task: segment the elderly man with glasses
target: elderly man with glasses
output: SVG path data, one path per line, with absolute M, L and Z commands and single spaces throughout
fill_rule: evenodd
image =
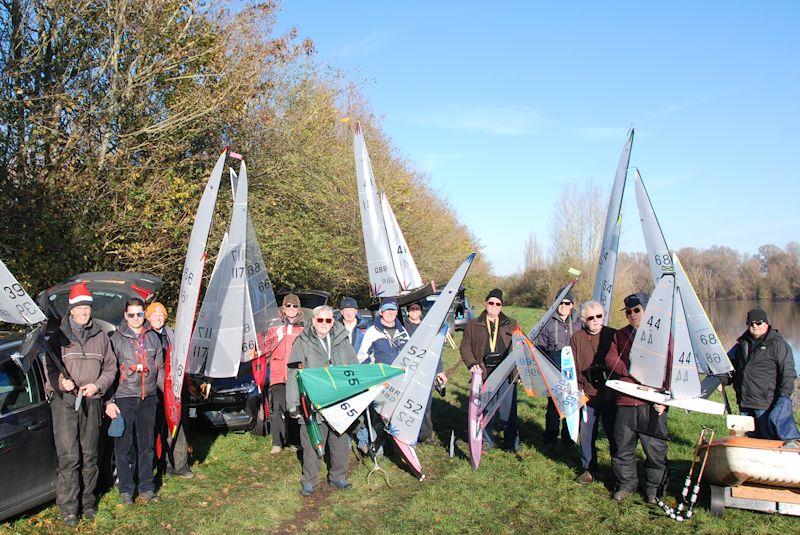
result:
M 570 290 L 562 299 L 557 308 L 556 312 L 533 341 L 543 354 L 547 356 L 559 370 L 561 362 L 560 353 L 564 346 L 569 345 L 573 334 L 581 330 L 581 322 L 575 312 L 573 295 Z M 545 417 L 545 427 L 544 440 L 547 450 L 551 451 L 555 449 L 559 432 L 559 425 L 561 428 L 561 440 L 563 444 L 572 444 L 567 426 L 566 421 L 561 419 L 551 398 L 548 399 Z M 556 298 L 562 293 L 563 287 L 556 294 Z
M 614 426 L 614 450 L 612 454 L 612 469 L 617 487 L 613 497 L 616 501 L 623 501 L 637 490 L 638 480 L 636 461 L 636 448 L 637 440 L 641 443 L 646 459 L 645 465 L 646 477 L 645 495 L 647 503 L 655 504 L 665 489 L 668 477 L 667 462 L 667 412 L 665 406 L 656 404 L 615 392 L 616 404 L 616 416 Z M 627 296 L 624 300 L 625 312 L 630 324 L 616 332 L 605 359 L 606 368 L 611 372 L 611 378 L 633 383 L 639 383 L 629 373 L 628 369 L 631 349 L 637 329 L 641 323 L 648 300 L 647 294 L 641 292 Z
M 602 305 L 595 301 L 587 301 L 581 308 L 581 319 L 584 327 L 573 334 L 570 343 L 575 360 L 579 387 L 589 399 L 584 409 L 586 418 L 581 418 L 579 431 L 580 439 L 582 473 L 576 477 L 576 481 L 583 484 L 590 483 L 596 479 L 597 461 L 596 441 L 598 432 L 598 422 L 602 420 L 604 429 L 609 440 L 610 450 L 614 455 L 613 438 L 615 408 L 605 387 L 605 359 L 614 337 L 615 330 L 603 324 L 604 312 Z
M 302 460 L 301 495 L 306 497 L 312 495 L 318 483 L 320 460 L 310 440 L 306 426 L 298 407 L 300 402 L 297 381 L 297 368 L 315 368 L 333 365 L 347 365 L 356 363 L 356 357 L 346 329 L 340 322 L 335 322 L 332 308 L 326 305 L 316 307 L 313 311 L 311 322 L 293 344 L 288 363 L 289 371 L 287 386 L 287 402 L 290 414 L 301 423 Z M 341 435 L 327 425 L 319 412 L 317 416 L 323 448 L 327 445 L 330 458 L 329 484 L 338 489 L 347 489 L 352 486 L 347 480 L 349 449 L 349 438 L 346 433 Z
M 785 440 L 784 447 L 797 448 L 800 435 L 793 418 L 791 398 L 796 377 L 792 350 L 778 331 L 770 325 L 766 311 L 759 309 L 751 309 L 746 316 L 747 330 L 738 338 L 736 343 L 728 353 L 735 370 L 733 378 L 733 383 L 741 413 L 753 417 L 755 422 L 754 436 L 758 438 Z
M 492 289 L 485 299 L 485 310 L 476 318 L 470 321 L 465 328 L 460 347 L 461 358 L 471 371 L 478 369 L 482 372 L 484 381 L 508 355 L 512 346 L 512 335 L 517 326 L 517 321 L 502 313 L 503 295 L 501 289 Z M 519 446 L 519 425 L 517 413 L 517 398 L 516 385 L 513 385 L 511 395 L 506 396 L 491 421 L 487 423 L 483 431 L 483 450 L 494 448 L 493 428 L 502 428 L 504 435 L 504 448 L 515 452 Z

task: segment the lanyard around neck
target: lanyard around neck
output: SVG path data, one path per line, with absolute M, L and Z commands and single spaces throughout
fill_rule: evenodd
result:
M 487 332 L 489 339 L 489 346 L 490 352 L 494 353 L 495 351 L 499 329 L 499 317 L 493 321 L 487 316 L 486 320 L 486 324 Z M 493 334 L 490 325 L 492 323 L 496 324 L 495 325 L 494 333 Z

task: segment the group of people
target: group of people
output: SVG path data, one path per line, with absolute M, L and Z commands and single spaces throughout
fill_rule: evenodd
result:
M 142 502 L 158 502 L 154 484 L 154 449 L 156 435 L 163 435 L 165 473 L 190 478 L 185 413 L 174 437 L 166 432 L 161 405 L 165 359 L 173 337 L 164 305 L 134 298 L 126 301 L 123 319 L 110 337 L 92 318 L 92 294 L 83 282 L 71 288 L 67 315 L 47 342 L 60 358 L 62 366 L 46 361 L 58 465 L 56 501 L 66 525 L 76 526 L 79 514 L 90 519 L 97 514 L 98 446 L 103 414 L 112 420 L 107 433 L 113 437 L 121 504 L 133 505 L 135 492 Z M 653 504 L 663 492 L 667 481 L 667 408 L 607 389 L 604 385 L 609 377 L 636 383 L 628 371 L 630 350 L 649 298 L 643 292 L 627 296 L 624 301 L 628 325 L 618 330 L 605 326 L 603 306 L 593 301 L 583 303 L 578 314 L 572 293 L 566 293 L 554 314 L 533 342 L 558 367 L 560 350 L 569 344 L 575 357 L 578 385 L 588 399 L 580 427 L 581 470 L 575 481 L 589 484 L 597 478 L 597 435 L 601 421 L 609 443 L 615 487 L 613 498 L 621 501 L 637 491 L 636 443 L 640 442 L 645 454 L 646 500 Z M 287 294 L 280 303 L 280 324 L 263 333 L 262 344 L 269 372 L 263 388 L 268 394 L 273 455 L 288 447 L 302 449 L 301 495 L 311 496 L 319 483 L 320 460 L 312 446 L 301 411 L 296 369 L 370 362 L 391 364 L 421 323 L 423 310 L 419 302 L 408 304 L 404 321 L 399 316 L 400 308 L 396 298 L 383 298 L 372 325 L 359 315 L 357 301 L 349 296 L 342 299 L 338 316 L 330 305 L 317 306 L 306 319 L 297 294 Z M 747 314 L 747 328 L 729 353 L 736 373 L 722 381 L 733 384 L 742 413 L 754 416 L 757 436 L 785 439 L 788 446 L 796 447 L 799 434 L 792 418 L 790 398 L 796 377 L 791 350 L 763 311 L 755 308 Z M 462 361 L 472 371 L 480 370 L 485 380 L 510 353 L 517 321 L 503 313 L 503 292 L 495 288 L 485 297 L 485 310 L 466 325 L 460 347 Z M 381 420 L 374 414 L 371 418 L 360 418 L 349 432 L 341 435 L 319 418 L 320 433 L 330 459 L 329 485 L 342 490 L 352 486 L 347 479 L 351 434 L 363 454 L 381 446 Z M 516 384 L 483 430 L 483 449 L 495 448 L 496 432 L 503 431 L 503 448 L 516 451 L 520 445 Z M 552 399 L 546 411 L 544 440 L 548 449 L 556 448 L 561 422 Z M 434 439 L 430 400 L 419 436 L 420 444 Z M 449 381 L 440 364 L 434 387 L 442 387 Z M 571 441 L 562 426 L 561 442 Z
M 597 479 L 597 453 L 596 444 L 600 421 L 608 439 L 614 483 L 613 499 L 623 501 L 638 490 L 636 447 L 640 442 L 645 455 L 645 500 L 654 505 L 663 493 L 668 479 L 667 449 L 668 433 L 668 407 L 626 395 L 604 386 L 607 379 L 638 383 L 629 372 L 631 348 L 648 302 L 648 295 L 640 292 L 624 298 L 624 311 L 629 324 L 618 330 L 605 326 L 604 309 L 600 303 L 593 301 L 583 303 L 578 314 L 572 293 L 568 291 L 557 305 L 556 312 L 533 340 L 538 349 L 560 369 L 560 350 L 570 345 L 575 361 L 578 386 L 588 399 L 579 430 L 581 469 L 575 480 L 584 485 Z M 754 437 L 784 440 L 784 447 L 797 448 L 800 435 L 793 418 L 791 397 L 796 376 L 791 348 L 770 323 L 766 313 L 759 308 L 748 311 L 745 330 L 728 354 L 735 370 L 732 376 L 719 378 L 720 384 L 733 384 L 741 413 L 753 416 L 755 423 Z M 471 371 L 480 369 L 485 380 L 509 354 L 517 322 L 502 312 L 503 298 L 501 290 L 495 288 L 485 297 L 485 311 L 467 325 L 460 347 L 463 361 Z M 519 426 L 516 408 L 516 385 L 483 431 L 483 450 L 494 448 L 494 433 L 502 430 L 504 447 L 515 452 L 519 446 Z M 546 409 L 544 440 L 546 450 L 553 451 L 557 443 L 560 425 L 562 444 L 572 443 L 565 425 L 562 423 L 551 398 Z

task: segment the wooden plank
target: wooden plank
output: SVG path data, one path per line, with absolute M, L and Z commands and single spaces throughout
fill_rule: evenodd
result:
M 773 487 L 753 485 L 741 485 L 739 486 L 731 487 L 731 496 L 738 498 L 762 500 L 785 503 L 800 504 L 800 489 L 779 488 Z

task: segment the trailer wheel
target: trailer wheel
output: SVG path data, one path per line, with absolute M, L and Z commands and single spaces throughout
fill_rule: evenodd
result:
M 722 518 L 725 512 L 725 487 L 710 485 L 710 512 L 715 516 Z

